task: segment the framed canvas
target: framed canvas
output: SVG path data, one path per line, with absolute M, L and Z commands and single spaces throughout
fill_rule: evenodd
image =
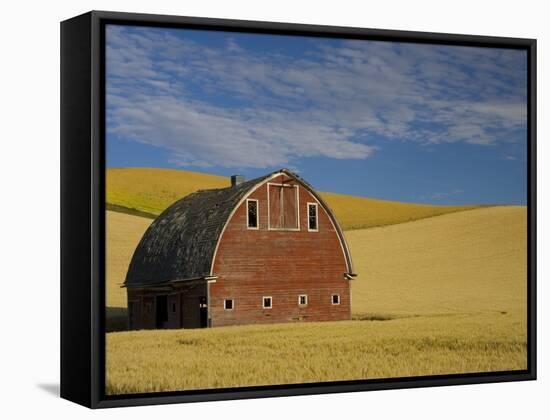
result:
M 536 235 L 536 40 L 106 12 L 93 11 L 61 23 L 61 396 L 91 408 L 527 380 L 536 379 Z

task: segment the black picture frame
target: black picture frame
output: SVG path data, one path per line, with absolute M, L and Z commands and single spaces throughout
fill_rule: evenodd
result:
M 510 38 L 310 25 L 127 13 L 93 11 L 61 22 L 61 397 L 91 408 L 97 408 L 313 394 L 529 380 L 536 380 L 536 40 Z M 187 28 L 259 33 L 299 35 L 453 45 L 521 49 L 527 51 L 528 69 L 528 177 L 528 225 L 528 259 L 527 370 L 513 371 L 305 384 L 109 396 L 105 395 L 105 312 L 104 277 L 105 251 L 105 24 L 110 24 Z

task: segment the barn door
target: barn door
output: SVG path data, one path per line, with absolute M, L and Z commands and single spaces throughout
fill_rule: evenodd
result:
M 143 308 L 142 323 L 141 327 L 145 329 L 151 329 L 155 328 L 155 324 L 156 324 L 154 308 L 155 306 L 155 302 L 154 297 L 150 296 L 144 296 L 143 299 Z
M 208 308 L 207 297 L 205 296 L 200 296 L 199 299 L 199 310 L 200 328 L 206 328 L 208 325 Z
M 131 330 L 140 329 L 142 325 L 141 316 L 141 310 L 139 301 L 128 301 L 128 328 Z
M 156 320 L 155 324 L 156 328 L 164 328 L 165 324 L 168 320 L 168 312 L 167 295 L 157 295 L 156 298 Z
M 294 185 L 284 184 L 280 185 L 274 184 L 269 184 L 269 227 L 273 229 L 298 229 L 298 187 Z

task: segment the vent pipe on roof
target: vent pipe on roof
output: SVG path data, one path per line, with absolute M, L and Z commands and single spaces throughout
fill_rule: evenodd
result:
M 245 180 L 244 176 L 240 175 L 232 175 L 231 178 L 231 186 L 233 187 L 237 186 L 245 181 Z

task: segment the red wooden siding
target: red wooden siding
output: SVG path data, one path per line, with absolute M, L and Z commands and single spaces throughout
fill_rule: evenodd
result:
M 343 277 L 347 270 L 346 261 L 340 240 L 326 212 L 320 204 L 318 208 L 318 232 L 308 232 L 307 203 L 317 201 L 302 185 L 298 185 L 298 201 L 295 195 L 295 188 L 284 187 L 282 194 L 278 188 L 269 187 L 270 210 L 268 219 L 268 188 L 266 182 L 247 198 L 259 199 L 259 230 L 246 229 L 246 200 L 239 206 L 228 223 L 219 244 L 213 266 L 213 274 L 218 276 L 216 283 L 210 285 L 210 314 L 212 326 L 269 322 L 342 320 L 350 319 L 350 282 Z M 272 223 L 271 227 L 282 218 L 275 205 L 282 195 L 285 202 L 284 225 L 275 225 L 298 227 L 297 219 L 292 220 L 292 214 L 300 214 L 300 230 L 268 230 L 268 220 Z M 263 296 L 272 296 L 272 309 L 262 309 Z M 224 299 L 234 299 L 234 310 L 224 310 Z M 298 306 L 298 295 L 307 294 L 307 306 Z M 331 294 L 340 294 L 340 305 L 332 305 Z M 269 182 L 281 183 L 281 176 Z M 292 204 L 299 205 L 299 212 L 295 211 Z

